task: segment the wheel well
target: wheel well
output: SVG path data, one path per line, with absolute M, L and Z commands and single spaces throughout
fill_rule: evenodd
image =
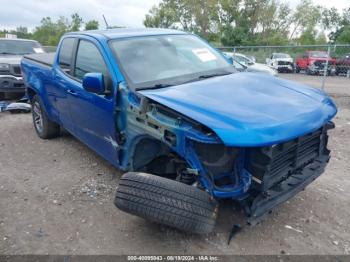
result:
M 189 167 L 186 161 L 173 151 L 169 146 L 162 142 L 158 140 L 151 138 L 146 137 L 140 140 L 136 144 L 132 158 L 132 170 L 136 171 L 149 173 L 174 179 L 178 176 L 181 171 Z
M 32 101 L 33 97 L 37 94 L 36 91 L 35 92 L 32 88 L 28 87 L 27 90 L 27 94 L 28 96 L 30 101 Z

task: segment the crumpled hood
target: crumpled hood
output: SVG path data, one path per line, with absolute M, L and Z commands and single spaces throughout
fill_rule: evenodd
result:
M 10 64 L 15 65 L 19 65 L 21 60 L 22 56 L 9 55 L 0 55 L 0 63 Z
M 292 139 L 317 129 L 321 127 L 335 115 L 337 110 L 331 99 L 323 91 L 297 83 L 262 74 L 246 73 L 238 73 L 161 89 L 138 91 L 143 95 L 195 120 L 212 129 L 225 144 L 231 146 L 260 146 L 269 145 Z

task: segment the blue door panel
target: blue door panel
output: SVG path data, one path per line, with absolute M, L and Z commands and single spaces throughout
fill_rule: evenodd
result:
M 84 90 L 79 82 L 75 82 L 77 83 L 70 85 L 70 89 L 75 93 L 68 95 L 71 115 L 74 122 L 77 137 L 95 150 L 101 155 L 112 163 L 116 163 L 117 159 L 117 145 L 115 137 L 114 105 L 112 98 L 107 99 L 106 97 L 91 93 Z

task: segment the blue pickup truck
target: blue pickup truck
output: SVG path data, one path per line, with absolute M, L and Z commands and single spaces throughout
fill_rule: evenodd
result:
M 44 139 L 57 137 L 60 133 L 60 128 L 64 128 L 116 167 L 126 172 L 121 178 L 116 192 L 115 205 L 123 211 L 188 232 L 209 233 L 214 227 L 220 200 L 229 199 L 237 201 L 245 212 L 249 224 L 256 224 L 275 207 L 301 191 L 322 173 L 330 157 L 330 152 L 327 148 L 328 130 L 335 127 L 331 120 L 337 112 L 336 106 L 324 92 L 307 86 L 267 75 L 236 71 L 221 53 L 197 36 L 176 30 L 156 29 L 118 29 L 112 30 L 69 33 L 62 37 L 56 54 L 39 54 L 24 56 L 21 65 L 27 91 L 31 101 L 34 126 L 38 136 Z

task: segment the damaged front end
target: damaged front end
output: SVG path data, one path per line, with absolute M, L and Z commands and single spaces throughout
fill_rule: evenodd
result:
M 291 140 L 270 146 L 254 147 L 238 147 L 225 145 L 219 137 L 209 128 L 181 114 L 150 99 L 134 97 L 128 101 L 135 101 L 127 106 L 128 116 L 124 123 L 117 126 L 125 128 L 119 131 L 119 137 L 123 136 L 123 139 L 119 139 L 120 149 L 120 163 L 126 166 L 128 170 L 149 173 L 165 177 L 200 188 L 208 192 L 214 199 L 232 199 L 238 201 L 244 209 L 249 224 L 255 224 L 274 207 L 290 198 L 302 190 L 315 179 L 322 174 L 330 156 L 330 152 L 327 148 L 328 135 L 327 131 L 335 126 L 330 121 L 321 128 Z
M 247 197 L 241 202 L 248 217 L 248 224 L 256 224 L 266 214 L 270 212 L 272 208 L 294 196 L 324 172 L 325 167 L 330 159 L 330 152 L 327 148 L 328 138 L 327 130 L 335 128 L 333 122 L 328 122 L 327 124 L 315 131 L 289 141 L 267 147 L 253 148 L 249 149 L 249 160 L 247 163 L 248 169 L 252 175 L 252 184 Z
M 241 148 L 226 147 L 223 145 L 208 145 L 195 143 L 194 147 L 204 169 L 209 176 L 210 180 L 211 191 L 214 197 L 219 198 L 230 198 L 239 201 L 247 216 L 247 223 L 253 225 L 257 223 L 276 206 L 286 201 L 304 189 L 309 184 L 324 172 L 325 167 L 330 159 L 330 152 L 327 148 L 328 137 L 327 130 L 334 128 L 333 122 L 329 122 L 325 125 L 317 130 L 289 141 L 265 147 Z

